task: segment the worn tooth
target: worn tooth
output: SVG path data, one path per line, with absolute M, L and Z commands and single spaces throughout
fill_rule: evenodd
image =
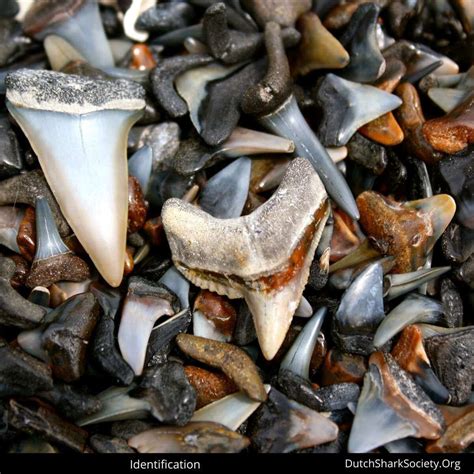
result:
M 318 135 L 325 146 L 345 146 L 357 130 L 364 125 L 400 106 L 402 102 L 398 97 L 372 86 L 360 84 L 346 80 L 332 74 L 328 74 L 319 87 L 316 95 L 316 99 L 323 110 L 323 118 L 318 130 Z
M 336 439 L 338 434 L 338 429 L 337 425 L 321 414 L 285 397 L 282 393 L 272 387 L 267 401 L 260 409 L 255 416 L 253 427 L 251 431 L 253 444 L 259 452 L 276 453 L 287 452 L 311 447 L 330 442 Z
M 153 159 L 153 154 L 152 149 L 149 145 L 144 145 L 129 158 L 128 163 L 128 171 L 129 175 L 135 177 L 138 181 L 145 197 L 147 194 L 151 178 Z
M 220 369 L 243 391 L 252 399 L 258 401 L 264 401 L 266 398 L 266 393 L 259 374 L 255 365 L 248 355 L 241 349 L 233 345 L 187 334 L 179 334 L 176 338 L 177 345 L 183 352 L 199 361 Z
M 400 332 L 407 326 L 418 322 L 429 323 L 435 323 L 440 321 L 440 318 L 444 310 L 440 303 L 432 299 L 416 293 L 412 293 L 401 303 L 390 312 L 381 323 L 376 332 L 374 338 L 374 346 L 379 349 L 394 336 Z
M 118 334 L 118 341 L 121 352 L 125 360 L 132 368 L 136 375 L 140 375 L 143 369 L 148 341 L 154 324 L 160 317 L 173 315 L 179 311 L 179 305 L 176 296 L 165 287 L 139 277 L 132 277 L 129 281 L 128 290 L 123 309 Z
M 126 137 L 131 126 L 140 116 L 144 107 L 143 90 L 139 85 L 123 81 L 93 81 L 82 77 L 47 71 L 22 70 L 7 76 L 7 89 L 8 109 L 23 129 L 37 155 L 49 183 L 77 237 L 102 275 L 111 286 L 118 286 L 122 280 L 125 250 L 127 219 L 127 188 Z M 105 141 L 102 135 L 103 126 L 111 132 Z M 64 152 L 67 148 L 69 160 L 64 161 Z
M 47 0 L 39 2 L 33 2 L 23 21 L 23 29 L 29 35 L 41 40 L 49 35 L 54 34 L 63 38 L 71 44 L 92 66 L 101 67 L 113 66 L 113 58 L 104 30 L 96 1 L 77 0 L 69 0 L 65 2 L 57 2 L 53 0 Z
M 348 53 L 341 44 L 324 26 L 317 15 L 312 12 L 307 12 L 298 19 L 298 27 L 302 35 L 296 54 L 296 58 L 292 67 L 292 71 L 294 75 L 305 75 L 312 71 L 320 69 L 337 69 L 344 68 L 349 63 L 350 58 Z
M 178 296 L 181 306 L 184 309 L 190 307 L 189 300 L 189 293 L 190 285 L 186 278 L 177 270 L 175 266 L 173 266 L 167 270 L 159 280 L 159 282 L 170 290 Z
M 184 427 L 161 427 L 139 433 L 128 440 L 128 445 L 141 453 L 152 453 L 156 454 L 175 453 L 236 453 L 246 448 L 250 443 L 249 439 L 216 423 L 206 422 L 192 422 Z
M 279 188 L 269 200 L 249 215 L 234 219 L 218 220 L 191 205 L 175 199 L 168 200 L 163 207 L 162 217 L 176 266 L 189 280 L 201 287 L 234 298 L 245 298 L 253 315 L 263 353 L 269 359 L 274 357 L 284 338 L 298 304 L 307 279 L 311 262 L 327 217 L 326 195 L 319 179 L 309 163 L 303 159 L 295 159 L 291 163 Z M 288 273 L 288 262 L 295 257 L 298 266 Z M 284 209 L 296 202 L 301 203 L 292 212 L 286 213 Z M 184 246 L 180 243 L 188 240 L 189 231 L 195 236 L 193 240 Z M 221 239 L 208 239 L 212 235 L 221 235 Z M 255 258 L 255 249 L 259 249 L 258 254 L 262 258 Z
M 174 82 L 178 76 L 193 68 L 200 67 L 210 64 L 214 59 L 208 55 L 197 55 L 179 56 L 163 59 L 152 72 L 150 76 L 152 84 L 153 92 L 158 102 L 168 113 L 173 118 L 181 117 L 189 111 L 186 102 L 177 93 L 174 87 Z
M 25 213 L 24 209 L 12 206 L 0 206 L 0 244 L 8 248 L 14 252 L 21 253 L 17 243 L 17 237 L 19 229 Z
M 238 429 L 255 411 L 261 405 L 262 401 L 255 401 L 243 393 L 239 392 L 228 395 L 201 408 L 195 412 L 192 418 L 192 422 L 211 422 L 218 423 L 234 431 Z M 264 385 L 265 391 L 267 395 L 271 388 L 271 385 Z
M 368 265 L 355 279 L 343 295 L 334 319 L 333 335 L 340 348 L 347 352 L 364 355 L 369 355 L 373 349 L 373 333 L 384 317 L 383 294 L 383 269 L 380 261 Z
M 49 63 L 53 71 L 60 71 L 70 63 L 75 61 L 86 62 L 86 60 L 73 46 L 60 36 L 54 35 L 49 35 L 44 40 L 43 44 Z
M 436 268 L 424 268 L 415 272 L 412 272 L 400 274 L 389 274 L 384 277 L 384 285 L 386 286 L 385 295 L 389 301 L 390 300 L 394 299 L 411 291 L 440 276 L 449 271 L 452 267 L 440 267 Z
M 302 296 L 294 315 L 295 316 L 306 318 L 310 318 L 313 314 L 313 310 L 310 303 L 308 301 L 304 296 Z
M 242 157 L 227 166 L 217 173 L 207 182 L 205 187 L 200 196 L 199 203 L 201 208 L 212 216 L 217 218 L 224 219 L 236 218 L 240 216 L 244 207 L 247 198 L 249 186 L 251 167 L 251 159 Z
M 444 421 L 441 413 L 429 398 L 397 364 L 390 355 L 375 351 L 369 359 L 369 369 L 364 378 L 364 385 L 358 402 L 349 440 L 348 449 L 349 453 L 360 453 L 367 452 L 392 441 L 410 436 L 428 439 L 436 439 L 442 434 L 444 427 Z
M 403 330 L 401 335 L 391 352 L 392 355 L 401 368 L 411 374 L 416 382 L 430 397 L 436 403 L 449 403 L 450 397 L 448 390 L 444 387 L 431 368 L 429 360 L 424 348 L 421 330 L 414 325 L 410 325 Z
M 99 411 L 91 415 L 81 418 L 76 422 L 78 426 L 85 426 L 93 424 L 114 421 L 146 418 L 151 409 L 150 405 L 146 400 L 142 400 L 131 397 L 129 394 L 136 386 L 132 384 L 127 387 L 111 387 L 101 393 L 97 396 L 102 405 Z
M 380 7 L 374 3 L 366 3 L 360 5 L 352 17 L 344 33 L 340 39 L 341 43 L 346 49 L 350 56 L 350 61 L 347 67 L 340 71 L 340 75 L 348 79 L 358 82 L 372 82 L 379 78 L 385 71 L 386 64 L 378 45 L 376 34 L 376 27 L 380 11 Z
M 156 0 L 132 0 L 130 4 L 123 17 L 123 25 L 124 31 L 127 37 L 135 41 L 140 42 L 144 42 L 148 39 L 149 35 L 148 31 L 137 30 L 136 25 L 137 20 L 141 14 L 156 4 Z
M 456 208 L 454 199 L 446 193 L 415 201 L 397 202 L 378 193 L 370 191 L 366 191 L 358 196 L 357 203 L 361 212 L 361 225 L 366 233 L 383 254 L 395 257 L 396 263 L 393 273 L 404 273 L 416 271 L 424 264 L 435 243 L 444 231 L 454 215 Z
M 468 93 L 467 91 L 463 90 L 444 88 L 432 88 L 428 90 L 428 95 L 433 102 L 441 108 L 444 112 L 449 113 L 459 105 L 466 97 Z
M 280 366 L 280 370 L 288 370 L 301 377 L 309 380 L 309 373 L 310 363 L 320 330 L 327 312 L 327 308 L 320 308 L 306 324 L 283 359 Z
M 61 239 L 53 218 L 47 199 L 43 197 L 36 200 L 36 251 L 30 272 L 25 283 L 31 288 L 39 285 L 48 286 L 56 282 L 64 280 L 75 281 L 83 281 L 90 277 L 88 265 L 80 258 L 74 255 Z

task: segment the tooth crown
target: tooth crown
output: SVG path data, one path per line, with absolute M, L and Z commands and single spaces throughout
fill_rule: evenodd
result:
M 7 75 L 5 82 L 7 89 L 7 99 L 14 105 L 18 107 L 74 114 L 86 114 L 94 111 L 115 109 L 122 110 L 142 110 L 145 106 L 145 90 L 135 82 L 123 80 L 111 81 L 97 79 L 93 80 L 85 77 L 42 70 L 41 71 L 22 69 Z
M 175 261 L 184 263 L 189 268 L 235 276 L 246 279 L 255 279 L 260 276 L 272 274 L 284 267 L 309 225 L 314 221 L 315 215 L 323 206 L 327 198 L 323 185 L 309 162 L 300 157 L 292 161 L 279 188 L 269 200 L 250 215 L 234 219 L 217 219 L 189 204 L 177 199 L 170 199 L 165 203 L 162 213 L 163 223 Z

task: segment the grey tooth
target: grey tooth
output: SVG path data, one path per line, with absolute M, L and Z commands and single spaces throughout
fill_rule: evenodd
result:
M 17 238 L 18 230 L 24 215 L 24 209 L 12 206 L 0 206 L 0 244 L 8 248 L 14 252 L 20 253 L 20 251 L 17 242 Z
M 441 108 L 444 112 L 449 113 L 463 101 L 469 95 L 469 91 L 464 90 L 460 89 L 440 88 L 432 88 L 428 90 L 428 95 L 433 102 Z
M 175 294 L 178 296 L 180 303 L 182 308 L 190 308 L 189 299 L 189 293 L 190 285 L 187 279 L 178 271 L 174 265 L 165 272 L 165 274 L 159 279 L 159 283 L 160 283 L 168 288 Z
M 153 158 L 153 152 L 151 146 L 145 145 L 133 154 L 128 161 L 128 167 L 129 175 L 134 176 L 138 180 L 143 193 L 146 197 L 148 190 L 152 170 Z
M 207 183 L 200 196 L 199 203 L 200 207 L 212 216 L 223 219 L 235 218 L 240 216 L 244 207 L 248 195 L 251 167 L 251 159 L 242 157 L 227 166 L 213 176 Z
M 313 310 L 311 305 L 308 301 L 304 296 L 302 296 L 299 304 L 298 307 L 295 312 L 295 316 L 305 318 L 310 318 L 313 314 Z
M 327 308 L 323 307 L 317 311 L 314 315 L 306 324 L 285 356 L 280 365 L 280 370 L 289 370 L 301 377 L 309 380 L 309 369 L 312 355 L 325 317 L 327 313 Z
M 383 346 L 387 342 L 394 336 L 401 331 L 408 325 L 418 323 L 434 323 L 439 322 L 444 311 L 442 304 L 432 299 L 417 293 L 412 293 L 401 303 L 392 310 L 381 323 L 376 332 L 374 338 L 374 346 L 378 348 Z
M 389 453 L 394 454 L 420 454 L 425 453 L 423 446 L 420 442 L 414 438 L 402 438 L 388 443 L 383 446 Z
M 229 342 L 230 338 L 221 333 L 215 326 L 212 322 L 208 320 L 204 314 L 200 311 L 195 310 L 193 314 L 193 335 L 201 337 L 212 340 L 223 342 Z

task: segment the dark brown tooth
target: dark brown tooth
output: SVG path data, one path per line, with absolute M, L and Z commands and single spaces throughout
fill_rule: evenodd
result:
M 231 339 L 234 331 L 237 314 L 235 309 L 230 302 L 228 298 L 217 294 L 207 290 L 201 290 L 196 299 L 194 305 L 194 310 L 200 311 L 216 328 L 221 333 L 225 336 L 227 340 Z
M 133 233 L 139 231 L 145 224 L 147 214 L 148 206 L 146 202 L 138 180 L 134 176 L 129 176 L 128 181 L 128 233 Z
M 311 8 L 311 0 L 300 0 L 296 1 L 290 0 L 267 0 L 262 2 L 251 0 L 243 0 L 242 4 L 245 8 L 262 28 L 269 22 L 275 22 L 282 26 L 293 26 L 300 15 L 310 10 Z
M 189 365 L 184 367 L 185 373 L 189 381 L 194 388 L 197 396 L 196 410 L 201 408 L 230 394 L 234 393 L 239 390 L 236 385 L 225 374 L 212 372 L 198 367 Z
M 332 348 L 326 355 L 321 371 L 321 377 L 322 385 L 329 385 L 337 383 L 362 383 L 364 375 L 367 370 L 367 363 L 366 358 L 360 355 L 345 353 L 336 348 Z
M 116 438 L 101 434 L 94 434 L 89 440 L 89 442 L 94 451 L 98 453 L 127 454 L 132 454 L 136 452 L 133 449 L 129 447 L 126 441 L 118 438 Z
M 440 118 L 430 120 L 423 125 L 423 130 L 424 136 L 434 149 L 440 152 L 453 154 L 463 150 L 474 142 L 474 91 L 448 114 Z
M 243 350 L 233 345 L 203 338 L 187 334 L 180 334 L 176 337 L 176 341 L 180 349 L 189 356 L 199 361 L 220 369 L 243 391 L 252 399 L 256 401 L 265 401 L 267 397 L 261 378 L 253 361 Z
M 36 435 L 48 440 L 53 443 L 57 443 L 77 452 L 85 452 L 88 433 L 84 430 L 58 416 L 48 405 L 36 399 L 31 399 L 25 402 L 21 402 L 11 399 L 8 406 L 9 418 L 9 423 L 16 429 L 24 433 Z
M 460 329 L 452 333 L 430 337 L 425 340 L 425 348 L 435 372 L 445 387 L 448 389 L 451 396 L 451 404 L 456 405 L 461 405 L 467 402 L 471 394 L 471 390 L 474 379 L 474 329 L 470 328 L 458 328 Z
M 42 345 L 48 354 L 53 372 L 55 377 L 66 382 L 71 382 L 77 380 L 84 374 L 88 344 L 98 319 L 99 306 L 95 297 L 92 293 L 83 293 L 67 300 L 59 316 L 45 331 L 42 336 Z
M 428 443 L 425 450 L 429 453 L 458 453 L 467 449 L 474 441 L 474 403 L 463 407 L 440 406 L 439 407 L 446 421 L 447 426 L 446 430 L 438 440 Z

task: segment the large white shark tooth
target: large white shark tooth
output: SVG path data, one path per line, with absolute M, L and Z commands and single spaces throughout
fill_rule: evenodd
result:
M 254 401 L 242 392 L 238 392 L 226 396 L 201 408 L 195 412 L 191 420 L 192 422 L 203 421 L 214 422 L 223 425 L 232 430 L 236 430 L 252 415 L 262 402 Z M 265 384 L 264 387 L 267 395 L 271 388 L 270 385 Z
M 139 277 L 130 277 L 128 290 L 123 309 L 118 334 L 118 342 L 123 358 L 132 368 L 137 376 L 142 373 L 145 361 L 147 347 L 151 332 L 156 321 L 163 316 L 170 316 L 180 311 L 176 296 L 163 286 Z
M 20 251 L 17 242 L 17 238 L 19 227 L 23 218 L 25 211 L 24 209 L 14 206 L 0 206 L 0 244 L 8 248 L 14 252 L 20 253 Z
M 178 199 L 169 199 L 163 207 L 162 218 L 175 265 L 190 281 L 198 286 L 232 298 L 245 298 L 253 316 L 262 352 L 267 359 L 272 359 L 283 341 L 299 302 L 309 275 L 309 268 L 328 215 L 327 195 L 322 184 L 314 170 L 307 160 L 296 158 L 290 164 L 280 185 L 271 198 L 249 215 L 232 219 L 217 219 L 197 208 Z
M 24 31 L 37 39 L 42 39 L 52 34 L 62 37 L 69 43 L 94 67 L 100 67 L 113 66 L 113 57 L 105 34 L 96 0 L 67 0 L 59 2 L 54 0 L 42 0 L 38 2 L 32 2 L 23 22 Z
M 122 279 L 124 266 L 128 209 L 128 191 L 126 149 L 128 132 L 133 124 L 142 114 L 145 106 L 143 89 L 136 83 L 125 81 L 114 81 L 90 80 L 83 77 L 47 71 L 20 70 L 7 76 L 7 107 L 24 132 L 37 156 L 46 178 L 70 226 L 102 276 L 112 286 L 118 286 Z
M 440 411 L 422 390 L 398 365 L 389 354 L 374 352 L 369 360 L 369 369 L 365 375 L 363 388 L 360 395 L 349 439 L 348 448 L 349 453 L 364 453 L 395 440 L 411 436 L 416 438 L 437 439 L 444 430 L 444 420 Z
M 311 359 L 325 316 L 327 312 L 327 308 L 323 307 L 317 311 L 314 315 L 306 324 L 285 356 L 280 366 L 280 370 L 289 370 L 299 376 L 309 380 L 309 372 Z
M 410 324 L 421 323 L 435 323 L 439 321 L 441 316 L 444 312 L 442 304 L 432 299 L 417 293 L 412 293 L 401 303 L 392 310 L 385 318 L 378 327 L 374 337 L 374 346 L 377 348 L 381 347 L 394 336 Z

